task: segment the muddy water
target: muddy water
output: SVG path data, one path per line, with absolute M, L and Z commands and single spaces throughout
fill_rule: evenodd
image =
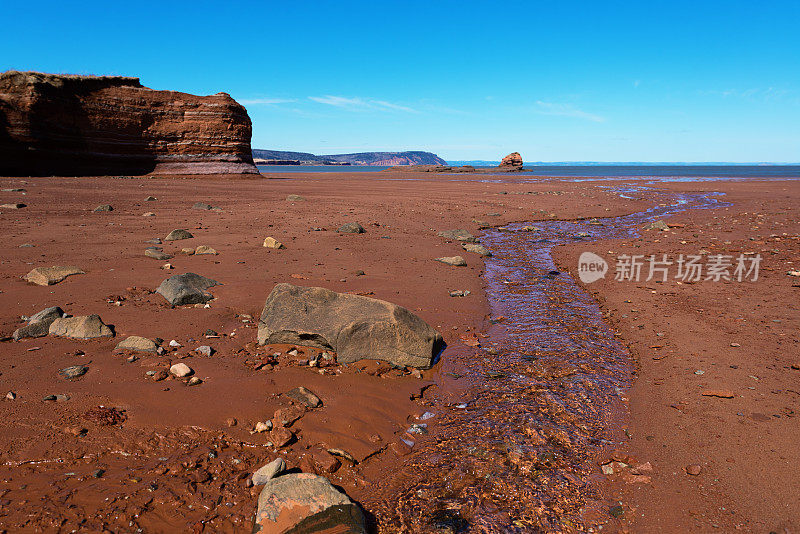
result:
M 415 452 L 410 458 L 403 490 L 394 505 L 394 529 L 410 532 L 532 532 L 585 531 L 608 519 L 608 508 L 592 480 L 598 471 L 596 460 L 625 438 L 620 430 L 626 414 L 622 398 L 632 379 L 632 360 L 603 320 L 597 303 L 567 274 L 557 272 L 550 251 L 560 243 L 584 241 L 591 252 L 593 239 L 629 237 L 648 222 L 683 209 L 707 207 L 717 203 L 712 195 L 683 195 L 645 212 L 621 218 L 574 222 L 555 221 L 535 223 L 534 231 L 520 223 L 488 231 L 481 241 L 495 253 L 486 263 L 486 281 L 494 320 L 488 336 L 467 364 L 458 367 L 458 381 L 463 402 L 433 403 L 427 428 L 432 436 L 415 444 Z M 635 195 L 637 191 L 629 189 L 619 194 Z

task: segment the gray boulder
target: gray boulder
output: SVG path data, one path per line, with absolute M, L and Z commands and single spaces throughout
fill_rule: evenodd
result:
M 49 334 L 52 335 L 77 339 L 89 339 L 101 337 L 114 337 L 114 332 L 108 325 L 104 324 L 98 315 L 94 314 L 87 316 L 81 316 L 55 319 L 49 326 Z
M 64 317 L 65 314 L 60 307 L 54 306 L 38 312 L 29 318 L 26 325 L 16 330 L 13 335 L 13 339 L 17 341 L 24 338 L 34 338 L 48 336 L 50 325 L 57 319 Z
M 186 273 L 173 276 L 163 281 L 155 291 L 160 294 L 173 306 L 190 304 L 205 303 L 213 299 L 213 295 L 205 290 L 221 284 L 217 281 L 204 277 L 194 273 Z
M 173 229 L 164 239 L 164 241 L 170 241 L 188 239 L 195 237 L 191 233 L 184 229 Z
M 259 496 L 258 506 L 253 529 L 253 534 L 294 533 L 334 532 L 338 534 L 366 534 L 365 519 L 361 510 L 343 493 L 337 490 L 326 478 L 308 473 L 294 473 L 282 475 L 267 481 Z
M 401 366 L 429 368 L 442 345 L 442 336 L 418 316 L 404 308 L 388 302 L 356 295 L 337 293 L 324 288 L 295 286 L 291 284 L 282 283 L 276 285 L 268 296 L 259 321 L 258 340 L 260 344 L 275 343 L 297 344 L 335 350 L 340 363 L 349 363 L 363 359 L 379 359 Z

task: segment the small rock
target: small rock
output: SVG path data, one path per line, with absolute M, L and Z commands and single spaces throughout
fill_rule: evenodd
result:
M 463 257 L 459 256 L 455 256 L 451 257 L 443 257 L 437 258 L 435 260 L 448 265 L 455 266 L 467 266 L 467 263 Z
M 290 444 L 294 439 L 294 434 L 289 430 L 283 427 L 275 427 L 269 434 L 269 440 L 273 443 L 275 447 L 280 448 L 284 447 Z
M 233 417 L 230 417 L 225 420 L 225 425 L 228 427 L 233 427 L 237 426 L 238 423 L 237 419 Z
M 272 422 L 273 421 L 269 420 L 265 422 L 258 422 L 255 424 L 254 431 L 255 433 L 259 433 L 268 431 L 272 430 L 273 426 Z
M 305 199 L 303 196 L 295 194 L 291 194 L 286 197 L 287 202 L 288 201 L 293 202 L 301 201 L 305 201 Z
M 164 263 L 160 268 L 160 269 L 165 270 L 170 270 L 174 269 L 174 266 L 170 263 Z
M 295 422 L 299 419 L 302 418 L 306 411 L 305 406 L 295 405 L 292 406 L 281 408 L 275 411 L 273 419 L 276 425 L 287 427 L 291 426 Z
M 279 457 L 258 469 L 252 476 L 253 485 L 263 485 L 268 481 L 286 471 L 286 464 L 283 458 Z
M 208 204 L 201 202 L 196 202 L 192 207 L 192 209 L 201 210 L 211 210 L 212 206 Z
M 104 205 L 100 205 L 96 207 L 93 211 L 94 212 L 108 212 L 113 211 L 113 207 L 110 205 L 106 204 Z
M 152 239 L 146 240 L 145 243 L 152 244 L 162 244 L 162 240 L 159 238 L 154 238 Z
M 72 266 L 54 266 L 50 267 L 39 267 L 32 270 L 25 275 L 24 279 L 31 283 L 42 286 L 52 285 L 60 282 L 69 276 L 79 274 L 85 274 L 82 269 Z
M 115 351 L 121 351 L 126 350 L 140 352 L 157 353 L 158 345 L 155 341 L 139 336 L 130 336 L 121 342 L 116 346 Z
M 10 391 L 6 394 L 5 399 L 8 400 L 15 400 L 17 397 L 16 393 L 12 392 L 14 391 Z
M 464 297 L 469 295 L 471 291 L 467 290 L 453 290 L 455 291 L 450 291 L 449 294 L 452 297 Z
M 701 393 L 703 397 L 704 396 L 723 398 L 734 398 L 734 392 L 729 390 L 706 390 Z
M 185 255 L 189 255 L 190 256 L 195 254 L 195 249 L 190 247 L 184 247 L 183 249 L 182 247 L 180 253 Z
M 322 401 L 314 393 L 301 386 L 288 391 L 285 395 L 289 398 L 304 405 L 309 408 L 313 409 L 321 405 Z
M 651 223 L 644 228 L 647 230 L 655 230 L 666 231 L 670 229 L 670 227 L 662 220 L 660 220 L 655 222 Z
M 197 385 L 202 384 L 203 381 L 199 378 L 195 376 L 196 377 L 191 377 L 189 381 L 187 383 L 188 386 L 193 386 Z
M 153 380 L 159 382 L 157 381 L 162 381 L 166 379 L 168 375 L 167 371 L 162 369 L 157 372 L 153 375 Z
M 151 196 L 149 196 L 145 198 L 144 201 L 156 201 L 157 199 L 158 198 Z
M 609 509 L 609 515 L 614 518 L 621 518 L 624 514 L 624 510 L 622 506 L 618 504 L 619 505 L 611 506 Z
M 205 254 L 212 255 L 217 255 L 218 253 L 216 250 L 209 246 L 201 245 L 195 249 L 194 254 L 197 255 L 201 255 Z
M 173 229 L 164 239 L 165 241 L 169 241 L 189 239 L 195 237 L 191 233 L 186 230 L 182 229 Z
M 25 208 L 27 205 L 23 203 L 6 203 L 8 204 L 4 204 L 0 205 L 0 209 L 13 209 L 13 210 Z
M 215 351 L 212 347 L 205 345 L 196 348 L 195 351 L 201 355 L 209 357 L 213 355 Z
M 141 216 L 146 217 L 151 217 L 155 216 L 155 213 L 153 212 L 146 212 Z
M 365 229 L 357 222 L 350 222 L 344 224 L 337 229 L 337 233 L 353 233 L 358 234 L 365 233 Z
M 70 379 L 77 378 L 84 375 L 88 370 L 88 366 L 82 365 L 75 365 L 64 368 L 59 371 L 59 375 L 66 379 Z
M 272 237 L 266 237 L 263 242 L 263 247 L 274 249 L 284 249 L 286 248 L 283 244 Z
M 183 363 L 178 363 L 170 366 L 170 373 L 179 378 L 182 378 L 190 375 L 194 372 L 190 367 Z
M 465 243 L 461 245 L 465 251 L 475 253 L 481 256 L 486 257 L 492 256 L 492 254 L 485 246 L 478 244 Z
M 175 340 L 174 339 L 169 342 L 169 346 L 177 348 L 183 346 Z
M 685 469 L 687 473 L 688 474 L 692 476 L 698 476 L 702 471 L 702 469 L 700 465 L 695 464 L 692 464 L 687 466 L 686 467 Z

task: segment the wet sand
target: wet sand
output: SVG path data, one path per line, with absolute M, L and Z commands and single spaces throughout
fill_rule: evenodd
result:
M 435 235 L 443 229 L 465 228 L 480 236 L 478 220 L 497 227 L 512 222 L 618 216 L 647 209 L 667 196 L 647 190 L 628 200 L 594 182 L 485 182 L 486 177 L 329 173 L 249 180 L 61 178 L 0 180 L 2 188 L 24 187 L 28 193 L 1 192 L 0 203 L 24 201 L 26 208 L 1 212 L 6 248 L 0 268 L 0 331 L 7 336 L 22 324 L 18 318 L 57 304 L 73 315 L 96 313 L 116 328 L 117 337 L 102 342 L 47 338 L 4 343 L 0 389 L 17 393 L 17 400 L 0 402 L 0 527 L 10 530 L 110 529 L 241 531 L 249 529 L 259 488 L 246 487 L 249 473 L 281 454 L 291 467 L 319 470 L 360 502 L 382 532 L 403 530 L 399 500 L 423 477 L 440 480 L 445 474 L 414 471 L 420 458 L 449 431 L 432 419 L 428 436 L 408 436 L 404 431 L 425 412 L 467 401 L 474 385 L 459 380 L 493 340 L 492 310 L 486 298 L 483 259 Z M 617 252 L 636 246 L 659 254 L 733 242 L 779 251 L 764 260 L 773 275 L 726 293 L 709 284 L 670 287 L 670 295 L 608 281 L 589 286 L 635 359 L 638 377 L 630 391 L 630 439 L 621 452 L 653 466 L 649 484 L 632 484 L 594 472 L 592 493 L 602 492 L 590 523 L 637 530 L 722 529 L 740 524 L 746 530 L 798 524 L 789 483 L 797 457 L 790 438 L 797 428 L 791 412 L 797 400 L 790 360 L 797 357 L 797 279 L 785 276 L 785 262 L 797 258 L 798 240 L 763 240 L 772 233 L 797 236 L 797 182 L 751 183 L 660 184 L 659 189 L 725 191 L 732 206 L 721 220 L 717 211 L 685 212 L 672 218 L 686 227 L 601 246 Z M 417 375 L 373 362 L 319 369 L 301 365 L 309 350 L 293 358 L 286 347 L 255 347 L 255 321 L 271 288 L 278 282 L 320 286 L 392 301 L 417 313 L 442 333 L 448 346 L 438 365 Z M 325 404 L 291 425 L 297 441 L 281 449 L 266 446 L 270 436 L 249 431 L 288 403 L 283 394 L 298 385 L 314 391 Z M 153 290 L 166 276 L 189 271 L 220 280 L 209 308 L 171 308 Z M 174 228 L 187 228 L 196 237 L 162 245 L 169 254 L 186 246 L 211 245 L 219 255 L 175 256 L 172 271 L 161 270 L 162 262 L 144 256 L 145 240 L 164 236 Z M 184 346 L 161 357 L 142 357 L 133 362 L 111 351 L 128 334 L 177 340 Z M 48 288 L 28 285 L 20 277 L 36 266 L 77 265 L 87 271 Z M 204 383 L 189 388 L 177 380 L 153 381 L 146 373 L 179 361 L 189 364 Z M 125 412 L 121 423 L 101 426 L 91 415 L 99 405 Z M 571 270 L 583 244 L 559 248 L 556 257 L 563 270 Z M 746 398 L 722 399 L 695 396 L 697 387 L 735 390 Z M 59 377 L 58 370 L 77 363 L 90 366 L 87 375 L 69 382 Z M 368 233 L 340 236 L 334 229 L 347 221 L 360 221 Z M 331 474 L 330 448 L 345 450 L 352 457 Z M 432 259 L 461 254 L 469 267 L 449 267 Z M 424 515 L 434 512 L 436 496 L 416 496 Z M 758 230 L 750 230 L 751 215 L 759 207 L 769 214 Z M 267 235 L 285 243 L 286 250 L 269 250 L 260 245 Z M 604 512 L 617 500 L 623 503 L 624 515 L 616 520 Z M 189 353 L 198 345 L 211 345 L 217 352 L 209 357 Z M 43 402 L 43 395 L 69 393 L 67 402 Z M 467 506 L 462 521 L 450 521 L 451 531 L 471 524 Z M 195 201 L 221 207 L 222 212 L 193 210 Z M 688 464 L 700 464 L 704 470 L 695 478 L 682 470 Z M 652 360 L 652 351 L 673 351 L 667 359 Z M 98 204 L 112 204 L 113 212 L 92 213 Z M 470 290 L 469 297 L 451 298 L 450 290 Z M 288 194 L 301 194 L 306 201 L 286 202 Z M 534 524 L 522 522 L 516 528 L 527 532 Z M 205 338 L 209 328 L 221 336 Z M 753 458 L 754 445 L 765 453 Z M 551 518 L 552 509 L 535 512 Z

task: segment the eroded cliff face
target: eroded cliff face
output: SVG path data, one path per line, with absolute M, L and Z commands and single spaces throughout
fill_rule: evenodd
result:
M 128 174 L 254 174 L 258 172 L 253 163 L 250 144 L 251 122 L 245 109 L 226 93 L 202 96 L 170 91 L 157 91 L 142 86 L 137 78 L 57 75 L 29 72 L 8 71 L 0 74 L 0 175 L 17 176 L 57 175 L 62 176 Z

